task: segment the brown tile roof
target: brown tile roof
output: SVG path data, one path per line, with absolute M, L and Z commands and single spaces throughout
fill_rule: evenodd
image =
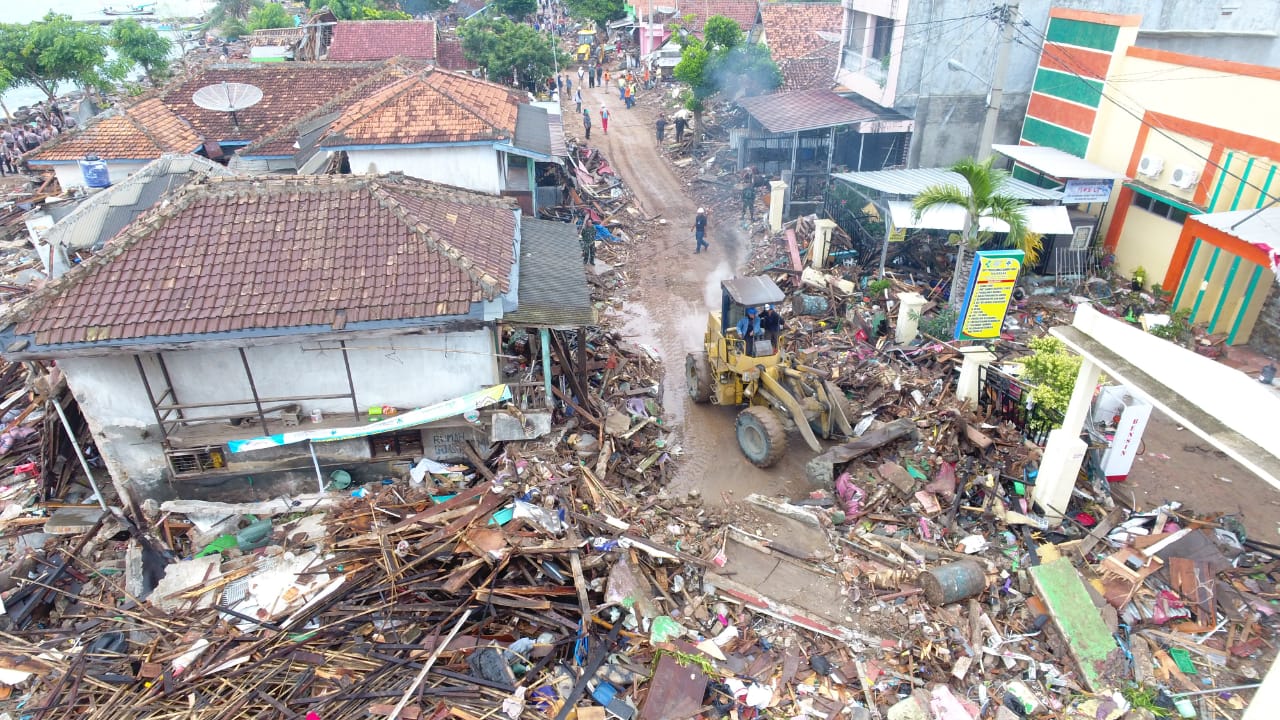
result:
M 839 34 L 842 28 L 843 9 L 839 3 L 770 3 L 763 6 L 761 12 L 765 41 L 775 62 L 793 58 L 811 57 L 833 41 L 819 36 L 820 32 Z
M 341 21 L 334 26 L 332 38 L 328 50 L 327 59 L 333 61 L 358 61 L 381 60 L 399 56 L 423 60 L 434 60 L 437 56 L 435 23 L 430 21 L 374 20 L 370 21 Z
M 92 153 L 104 159 L 151 159 L 166 153 L 190 153 L 202 143 L 190 124 L 172 112 L 159 99 L 151 98 L 119 110 L 109 111 L 76 132 L 63 134 L 54 140 L 41 146 L 26 156 L 29 162 L 72 161 L 81 159 Z
M 366 79 L 379 66 L 365 63 L 285 62 L 281 63 L 243 63 L 210 65 L 194 77 L 166 88 L 161 100 L 174 112 L 186 119 L 207 141 L 255 141 L 273 132 L 286 124 L 326 103 Z M 237 113 L 238 127 L 233 124 L 230 113 L 208 110 L 198 107 L 192 100 L 193 93 L 202 87 L 226 81 L 254 85 L 263 91 L 263 98 L 258 104 Z
M 246 38 L 248 43 L 252 47 L 279 46 L 290 46 L 305 38 L 306 28 L 300 27 L 292 27 L 290 28 L 276 28 L 255 30 Z
M 446 36 L 438 39 L 437 46 L 437 55 L 436 62 L 439 67 L 450 70 L 459 71 L 467 71 L 475 69 L 477 65 L 465 57 L 460 39 L 454 36 Z
M 818 89 L 829 90 L 835 87 L 834 77 L 839 61 L 839 43 L 831 43 L 828 47 L 823 49 L 813 56 L 784 59 L 777 63 L 784 79 L 779 91 L 784 92 L 799 90 Z
M 96 255 L 32 296 L 15 314 L 19 335 L 32 335 L 37 346 L 246 331 L 267 336 L 284 329 L 380 321 L 402 321 L 468 314 L 473 304 L 509 291 L 517 208 L 510 200 L 394 176 L 293 176 L 268 178 L 216 178 L 190 186 L 131 225 Z
M 717 15 L 725 16 L 736 21 L 744 32 L 748 32 L 755 26 L 760 7 L 755 0 L 706 0 L 691 3 L 687 6 L 681 6 L 674 19 L 690 32 L 701 33 L 707 19 Z
M 814 89 L 791 92 L 779 93 L 740 98 L 737 103 L 769 133 L 787 133 L 854 124 L 878 118 L 879 113 L 826 89 Z
M 311 126 L 320 118 L 332 115 L 374 94 L 422 69 L 422 65 L 400 58 L 380 65 L 377 70 L 326 102 L 237 151 L 241 157 L 277 157 L 294 155 L 296 151 L 295 144 L 304 127 Z
M 393 145 L 423 143 L 450 143 L 505 139 L 514 134 L 520 96 L 506 87 L 459 73 L 432 68 L 401 80 L 351 106 L 334 122 L 320 144 L 329 148 L 357 145 Z

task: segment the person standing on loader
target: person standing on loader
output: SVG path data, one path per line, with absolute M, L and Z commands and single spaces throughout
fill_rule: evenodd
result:
M 739 335 L 745 342 L 745 351 L 748 356 L 755 356 L 755 340 L 762 332 L 760 320 L 757 309 L 753 307 L 746 309 L 746 313 L 744 317 L 740 319 L 736 327 Z

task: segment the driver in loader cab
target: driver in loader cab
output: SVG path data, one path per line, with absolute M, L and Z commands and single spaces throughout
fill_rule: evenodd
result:
M 757 309 L 753 307 L 747 308 L 745 316 L 738 322 L 736 328 L 740 337 L 745 341 L 745 346 L 746 354 L 750 356 L 754 356 L 755 339 L 763 333 Z

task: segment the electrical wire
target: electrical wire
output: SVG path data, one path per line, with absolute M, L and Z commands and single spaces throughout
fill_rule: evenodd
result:
M 1114 86 L 1108 79 L 1095 80 L 1103 85 L 1103 90 L 1099 92 L 1100 97 L 1107 100 L 1122 111 L 1196 157 L 1227 176 L 1236 179 L 1243 185 L 1257 190 L 1261 197 L 1274 202 L 1278 197 L 1270 195 L 1261 187 L 1251 182 L 1245 177 L 1232 172 L 1225 166 L 1188 145 L 1165 128 L 1145 117 L 1146 109 L 1122 89 Z M 1020 22 L 1015 22 L 1014 31 L 1025 40 L 1031 43 L 1030 47 L 1039 47 L 1041 53 L 1057 61 L 1072 71 L 1069 75 L 1093 91 L 1097 89 L 1085 78 L 1083 70 L 1073 59 L 1052 49 L 1047 36 L 1022 15 Z M 1106 93 L 1108 86 L 1139 110 L 1143 110 L 1140 114 Z M 1035 32 L 1034 36 L 1027 32 L 1026 27 Z
M 905 91 L 898 93 L 897 97 L 908 97 L 913 94 L 917 94 L 927 78 L 929 78 L 940 68 L 946 67 L 945 63 L 932 66 L 921 73 L 913 87 Z M 968 43 L 980 31 L 988 26 L 984 23 L 978 25 L 966 36 L 961 41 L 954 46 L 958 48 Z M 943 40 L 940 36 L 937 40 Z M 936 45 L 941 43 L 932 43 Z

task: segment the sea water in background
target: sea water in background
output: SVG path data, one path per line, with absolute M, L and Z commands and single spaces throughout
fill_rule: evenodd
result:
M 108 19 L 102 12 L 105 7 L 125 8 L 149 1 L 142 0 L 0 0 L 0 23 L 25 23 L 38 20 L 51 10 L 70 16 L 75 20 L 100 21 Z M 164 26 L 171 19 L 199 18 L 206 14 L 213 5 L 213 0 L 155 0 L 155 15 L 134 18 L 142 21 Z M 3 93 L 3 102 L 10 111 L 44 100 L 44 95 L 39 90 L 29 87 L 19 87 Z M 64 93 L 74 89 L 69 86 L 58 89 Z M 179 53 L 175 46 L 174 54 Z

